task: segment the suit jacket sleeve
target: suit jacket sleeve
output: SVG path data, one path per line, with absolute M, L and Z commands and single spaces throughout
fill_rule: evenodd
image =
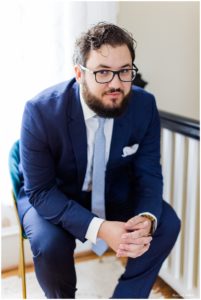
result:
M 23 116 L 21 132 L 20 147 L 20 153 L 23 172 L 24 177 L 25 191 L 29 198 L 30 203 L 34 206 L 38 213 L 45 219 L 53 223 L 61 226 L 74 236 L 82 241 L 85 241 L 85 235 L 89 225 L 94 216 L 91 212 L 86 209 L 73 200 L 68 198 L 57 186 L 55 171 L 55 163 L 48 145 L 47 129 L 44 124 L 39 111 L 35 103 L 30 101 L 31 102 L 27 102 Z
M 152 99 L 152 103 L 151 116 L 150 120 L 148 124 L 146 132 L 139 146 L 139 149 L 137 153 L 133 162 L 134 167 L 135 187 L 135 193 L 136 213 L 149 212 L 156 216 L 157 219 L 159 220 L 161 214 L 162 204 L 162 196 L 163 182 L 160 161 L 160 120 L 154 97 L 151 95 Z

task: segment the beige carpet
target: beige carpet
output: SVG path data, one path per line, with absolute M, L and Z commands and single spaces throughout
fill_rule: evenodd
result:
M 124 269 L 122 265 L 119 260 L 115 257 L 104 257 L 101 262 L 99 259 L 76 263 L 77 281 L 77 289 L 76 298 L 79 299 L 83 298 L 88 299 L 108 299 L 112 295 L 114 287 L 117 283 L 119 277 L 122 273 Z M 1 299 L 14 299 L 21 298 L 21 279 L 17 276 L 14 276 L 2 279 L 1 290 Z M 27 298 L 32 299 L 45 299 L 44 295 L 37 281 L 34 273 L 27 273 L 26 277 L 27 285 Z M 151 292 L 150 298 L 158 299 L 159 298 L 165 298 L 159 293 Z

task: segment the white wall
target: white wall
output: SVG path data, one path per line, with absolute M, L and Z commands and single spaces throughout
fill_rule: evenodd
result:
M 18 262 L 18 234 L 16 224 L 17 224 L 11 196 L 11 183 L 8 168 L 8 154 L 11 146 L 15 140 L 19 138 L 22 114 L 24 107 L 26 101 L 45 88 L 58 82 L 66 80 L 74 76 L 72 65 L 72 56 L 75 39 L 79 34 L 93 24 L 99 21 L 107 21 L 116 23 L 116 19 L 118 6 L 118 2 L 97 2 L 57 0 L 14 0 L 2 0 L 0 3 L 0 30 L 1 40 L 0 71 L 3 82 L 1 85 L 2 113 L 0 120 L 1 124 L 1 146 L 0 151 L 1 167 L 0 171 L 1 183 L 0 195 L 2 210 L 2 269 L 8 269 L 16 266 Z M 90 249 L 89 243 L 82 244 L 78 242 L 77 252 Z M 27 262 L 32 261 L 29 244 L 26 240 L 26 246 Z
M 118 24 L 122 26 L 132 33 L 137 43 L 136 56 L 137 54 L 136 63 L 145 80 L 150 83 L 145 88 L 155 94 L 159 109 L 195 119 L 199 119 L 199 2 L 192 1 L 188 2 L 179 2 L 173 1 L 167 2 L 163 1 L 155 2 L 134 1 L 130 2 L 120 2 L 120 6 L 118 20 Z
M 12 145 L 20 136 L 21 119 L 24 108 L 25 102 L 46 88 L 59 82 L 67 80 L 74 76 L 72 58 L 75 39 L 81 32 L 85 30 L 94 23 L 103 20 L 116 23 L 118 4 L 117 2 L 97 2 L 56 0 L 14 0 L 2 0 L 0 3 L 0 25 L 1 47 L 0 61 L 1 87 L 1 97 L 2 105 L 0 113 L 1 131 L 1 139 L 2 143 L 0 149 L 1 166 L 0 171 L 1 185 L 0 194 L 1 204 L 8 206 L 12 206 L 11 189 L 11 184 L 8 169 L 8 154 Z M 6 209 L 3 208 L 3 214 Z

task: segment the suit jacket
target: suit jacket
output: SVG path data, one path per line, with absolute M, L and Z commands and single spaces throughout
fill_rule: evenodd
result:
M 79 86 L 74 79 L 66 82 L 47 89 L 26 103 L 23 116 L 20 143 L 20 153 L 24 183 L 18 196 L 18 208 L 21 219 L 32 204 L 42 217 L 53 223 L 61 226 L 77 238 L 84 242 L 87 229 L 94 215 L 86 206 L 82 199 L 82 187 L 87 165 L 87 140 L 85 123 L 79 95 Z M 136 214 L 147 211 L 154 214 L 159 220 L 162 206 L 162 178 L 160 162 L 160 124 L 154 96 L 138 87 L 132 87 L 132 91 L 127 109 L 121 116 L 114 119 L 114 123 L 109 158 L 106 166 L 105 187 L 106 220 L 120 220 L 125 221 Z M 139 144 L 137 153 L 123 157 L 123 147 Z

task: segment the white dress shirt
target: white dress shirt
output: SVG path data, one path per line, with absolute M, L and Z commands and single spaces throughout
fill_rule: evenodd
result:
M 92 168 L 94 147 L 95 135 L 96 131 L 98 128 L 98 119 L 94 117 L 96 117 L 96 113 L 87 106 L 80 92 L 80 98 L 86 127 L 87 135 L 87 167 L 83 185 L 82 188 L 83 191 L 91 191 L 92 187 Z M 104 132 L 106 141 L 105 158 L 105 166 L 109 158 L 110 148 L 113 129 L 114 119 L 112 118 L 106 118 L 104 126 Z M 93 243 L 96 243 L 97 236 L 99 229 L 101 225 L 105 220 L 97 217 L 94 217 L 90 223 L 86 233 L 85 238 Z M 154 215 L 148 212 L 144 212 L 141 214 L 148 214 L 155 218 L 156 222 L 155 221 L 154 229 L 156 229 L 157 224 L 157 220 Z

